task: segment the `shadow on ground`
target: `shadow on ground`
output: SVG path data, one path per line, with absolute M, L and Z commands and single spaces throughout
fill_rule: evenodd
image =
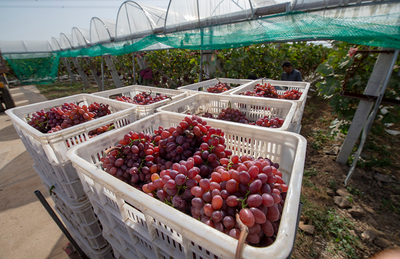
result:
M 20 138 L 16 132 L 15 129 L 13 125 L 10 125 L 0 130 L 0 141 L 8 141 L 18 139 Z
M 0 201 L 0 211 L 19 207 L 29 203 L 37 201 L 34 191 L 38 189 L 40 190 L 45 198 L 49 197 L 49 195 L 36 172 L 32 166 L 33 162 L 28 152 L 25 151 L 10 162 L 0 170 L 0 191 L 2 198 Z

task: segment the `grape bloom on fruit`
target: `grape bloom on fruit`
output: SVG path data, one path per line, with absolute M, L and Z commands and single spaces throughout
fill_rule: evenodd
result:
M 127 132 L 116 146 L 107 151 L 105 156 L 101 158 L 103 169 L 108 173 L 129 184 L 168 205 L 234 238 L 239 239 L 240 231 L 236 221 L 236 214 L 249 230 L 249 234 L 246 241 L 250 245 L 262 247 L 272 244 L 276 238 L 288 188 L 279 169 L 279 164 L 273 162 L 267 158 L 258 158 L 234 155 L 232 151 L 227 149 L 225 135 L 222 129 L 210 127 L 200 116 L 190 115 L 176 125 L 166 128 L 159 126 L 152 134 L 140 132 Z
M 94 102 L 88 106 L 84 105 L 80 106 L 80 105 L 73 103 L 65 103 L 60 107 L 52 108 L 48 111 L 41 110 L 34 113 L 28 118 L 28 124 L 43 133 L 51 133 L 86 122 L 94 119 L 102 117 L 111 113 L 109 106 L 101 103 Z

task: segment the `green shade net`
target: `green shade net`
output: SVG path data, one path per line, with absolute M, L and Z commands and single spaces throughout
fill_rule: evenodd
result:
M 26 84 L 47 84 L 54 83 L 57 79 L 58 71 L 58 67 L 60 58 L 59 55 L 51 53 L 35 53 L 31 54 L 3 54 L 3 55 L 17 76 L 21 83 Z
M 83 48 L 56 52 L 49 57 L 40 59 L 45 61 L 39 63 L 37 58 L 31 61 L 11 60 L 12 56 L 7 59 L 20 78 L 24 72 L 23 78 L 29 78 L 33 80 L 37 78 L 55 78 L 60 57 L 72 57 L 87 56 L 91 57 L 105 55 L 121 55 L 143 50 L 159 43 L 165 44 L 169 48 L 177 48 L 197 50 L 204 49 L 221 49 L 232 48 L 267 42 L 280 42 L 326 40 L 336 40 L 363 45 L 387 48 L 400 49 L 400 3 L 388 3 L 377 6 L 366 6 L 309 12 L 290 12 L 273 15 L 252 20 L 175 32 L 166 34 L 152 34 L 140 39 L 120 41 Z M 36 83 L 48 82 L 44 80 Z

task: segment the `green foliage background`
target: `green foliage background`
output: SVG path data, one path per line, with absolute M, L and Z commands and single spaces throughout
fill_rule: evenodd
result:
M 351 44 L 343 42 L 333 42 L 333 50 L 328 56 L 326 61 L 319 65 L 316 71 L 322 78 L 316 85 L 320 94 L 330 99 L 329 103 L 333 109 L 333 112 L 338 115 L 338 119 L 350 122 L 353 118 L 360 100 L 341 96 L 339 93 L 343 90 L 342 86 L 345 80 L 347 74 L 348 79 L 346 92 L 362 94 L 364 91 L 372 72 L 379 53 L 370 53 L 364 56 L 360 54 L 350 57 L 348 54 L 350 47 L 357 48 L 360 50 L 377 50 L 377 48 L 370 47 Z M 396 123 L 400 121 L 400 106 L 395 106 L 381 104 L 379 112 L 375 122 L 372 130 L 376 132 L 383 132 L 383 123 Z M 399 71 L 400 57 L 396 61 L 397 68 L 393 72 L 385 93 L 384 97 L 388 98 L 395 99 L 400 97 L 400 80 Z M 346 133 L 350 124 L 345 122 L 342 126 L 343 133 Z M 358 67 L 355 71 L 351 70 L 352 66 Z

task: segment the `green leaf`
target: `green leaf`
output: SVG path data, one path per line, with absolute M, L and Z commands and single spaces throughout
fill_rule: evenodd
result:
M 49 190 L 49 194 L 52 195 L 53 193 L 53 191 L 52 191 L 55 187 L 56 186 L 52 185 Z
M 319 65 L 316 70 L 316 72 L 320 73 L 321 75 L 326 77 L 327 76 L 333 74 L 334 71 L 332 67 L 327 63 L 322 63 L 324 64 Z

